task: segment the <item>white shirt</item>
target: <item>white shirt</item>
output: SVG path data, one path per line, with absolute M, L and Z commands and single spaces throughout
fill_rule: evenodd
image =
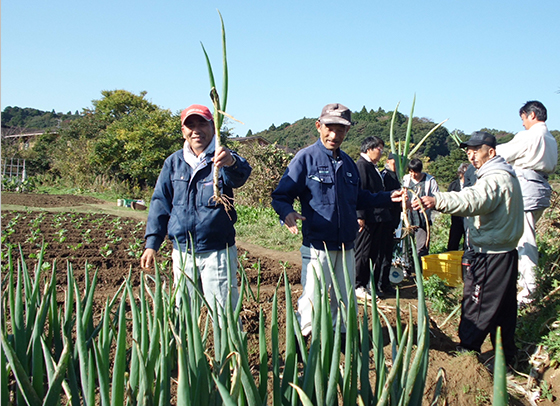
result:
M 183 150 L 183 155 L 185 160 L 191 168 L 196 169 L 200 163 L 204 160 L 207 154 L 213 152 L 215 147 L 215 141 L 213 137 L 211 141 L 206 148 L 201 154 L 197 156 L 192 150 L 189 143 L 185 139 Z
M 529 169 L 548 173 L 552 173 L 557 165 L 558 157 L 558 146 L 556 140 L 548 130 L 545 122 L 537 122 L 527 130 L 518 132 L 510 142 L 496 146 L 497 154 L 501 156 L 516 169 Z

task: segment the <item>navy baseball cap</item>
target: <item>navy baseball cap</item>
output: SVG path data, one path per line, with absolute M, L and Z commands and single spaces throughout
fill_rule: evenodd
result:
M 460 144 L 461 148 L 481 146 L 482 145 L 487 145 L 495 149 L 497 144 L 496 138 L 491 134 L 487 132 L 481 131 L 473 132 L 469 140 Z

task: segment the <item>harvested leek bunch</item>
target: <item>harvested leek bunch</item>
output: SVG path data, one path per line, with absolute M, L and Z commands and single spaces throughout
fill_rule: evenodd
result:
M 219 95 L 216 89 L 215 81 L 211 62 L 202 42 L 201 45 L 206 59 L 211 89 L 209 94 L 213 104 L 213 115 L 215 131 L 215 149 L 218 150 L 221 145 L 220 135 L 220 131 L 223 121 L 225 115 L 232 119 L 237 120 L 225 112 L 227 103 L 228 93 L 228 72 L 225 27 L 221 13 L 218 11 L 221 22 L 223 61 L 223 83 L 222 98 L 221 103 Z M 214 193 L 211 199 L 217 204 L 223 204 L 227 212 L 233 207 L 231 200 L 226 196 L 221 194 L 218 184 L 219 174 L 219 168 L 215 166 L 213 176 L 213 189 Z

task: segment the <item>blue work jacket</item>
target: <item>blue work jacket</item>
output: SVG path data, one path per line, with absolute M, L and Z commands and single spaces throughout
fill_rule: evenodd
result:
M 353 248 L 358 229 L 356 210 L 378 207 L 389 207 L 391 203 L 390 192 L 372 193 L 361 188 L 359 173 L 355 162 L 339 148 L 336 160 L 333 156 L 333 152 L 327 149 L 319 139 L 316 143 L 299 151 L 290 163 L 277 187 L 272 194 L 272 205 L 282 221 L 293 211 L 293 202 L 298 197 L 302 207 L 302 215 L 307 219 L 302 222 L 303 245 L 323 250 L 325 242 L 328 250 L 341 250 L 343 245 L 347 249 Z
M 222 249 L 235 244 L 235 232 L 234 225 L 238 217 L 233 207 L 227 213 L 223 204 L 217 205 L 213 200 L 213 164 L 211 160 L 215 152 L 208 152 L 202 161 L 194 170 L 184 159 L 183 150 L 179 150 L 167 158 L 158 179 L 151 201 L 146 230 L 146 248 L 159 249 L 167 234 L 173 242 L 174 248 L 191 251 L 190 236 L 192 236 L 195 252 L 200 253 Z M 233 166 L 219 168 L 219 186 L 221 193 L 228 197 L 233 205 L 233 189 L 244 185 L 251 172 L 251 167 L 245 159 L 233 152 L 231 154 L 237 159 Z

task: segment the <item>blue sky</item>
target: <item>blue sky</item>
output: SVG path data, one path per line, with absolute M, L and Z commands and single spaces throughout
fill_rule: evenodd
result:
M 1 107 L 14 106 L 61 112 L 80 110 L 92 106 L 92 100 L 101 98 L 101 90 L 124 89 L 136 93 L 147 91 L 147 99 L 161 107 L 176 112 L 193 103 L 210 104 L 208 75 L 200 42 L 204 43 L 213 63 L 220 91 L 221 87 L 221 38 L 218 8 L 223 15 L 226 27 L 230 76 L 228 112 L 246 124 L 233 124 L 235 134 L 244 136 L 250 128 L 254 132 L 304 117 L 317 117 L 325 103 L 342 102 L 356 112 L 362 108 L 392 110 L 400 102 L 399 111 L 408 115 L 416 93 L 415 116 L 426 117 L 438 122 L 447 119 L 446 127 L 450 130 L 459 129 L 469 133 L 485 127 L 515 132 L 523 130 L 517 111 L 526 100 L 541 100 L 549 110 L 548 128 L 560 130 L 560 0 L 534 2 L 511 0 L 478 1 L 433 0 L 419 1 L 260 1 L 134 1 L 126 0 L 68 1 L 4 0 L 1 9 Z

